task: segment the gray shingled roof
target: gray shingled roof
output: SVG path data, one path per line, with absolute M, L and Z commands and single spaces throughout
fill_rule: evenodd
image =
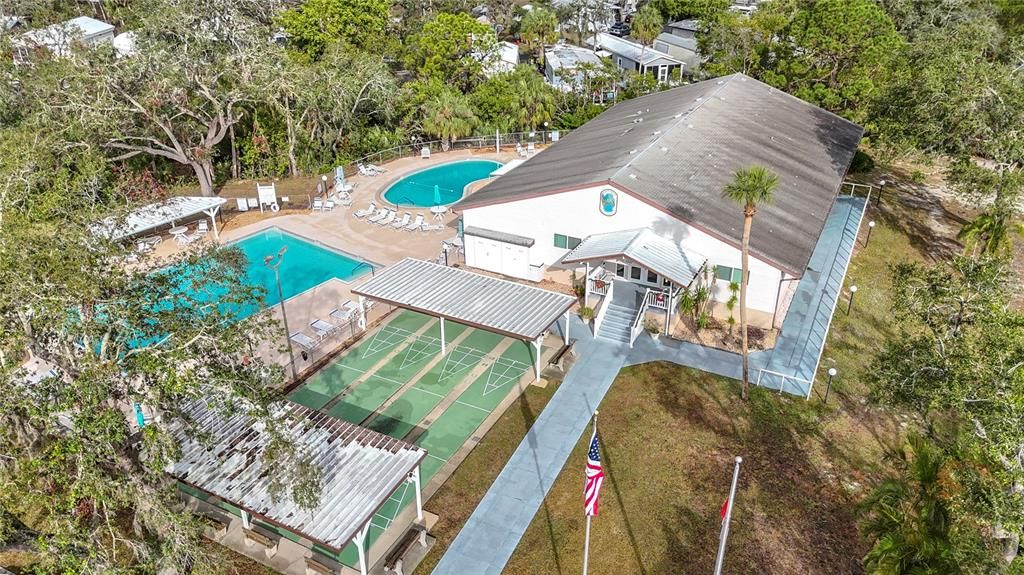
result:
M 573 296 L 550 291 L 531 286 L 411 258 L 407 258 L 378 272 L 374 276 L 350 291 L 355 294 L 502 334 L 519 339 L 534 340 L 542 334 L 577 301 Z
M 732 180 L 736 170 L 755 164 L 765 165 L 781 178 L 773 204 L 759 209 L 752 231 L 751 252 L 792 274 L 801 276 L 862 135 L 862 127 L 740 73 L 623 101 L 539 153 L 512 172 L 492 182 L 455 205 L 460 210 L 597 185 L 612 184 L 717 237 L 738 246 L 742 230 L 742 210 L 721 197 L 721 190 Z
M 659 236 L 647 229 L 639 229 L 597 234 L 588 237 L 562 259 L 562 263 L 569 263 L 610 259 L 621 257 L 629 259 L 668 278 L 679 286 L 689 286 L 707 261 L 705 256 L 684 249 L 675 241 Z
M 209 408 L 200 400 L 185 406 L 183 411 L 196 427 L 192 430 L 180 422 L 173 423 L 168 430 L 181 446 L 181 457 L 165 471 L 186 483 L 335 549 L 341 549 L 389 498 L 426 455 L 426 451 L 421 448 L 362 427 L 330 417 L 320 412 L 286 401 L 276 406 L 276 416 L 286 436 L 323 473 L 319 505 L 311 511 L 299 507 L 286 496 L 274 501 L 269 492 L 273 471 L 263 465 L 263 456 L 270 438 L 254 419 L 242 411 L 228 415 Z M 205 435 L 211 442 L 201 440 Z

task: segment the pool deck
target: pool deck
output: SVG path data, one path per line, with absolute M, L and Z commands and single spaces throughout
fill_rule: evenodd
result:
M 380 208 L 386 205 L 381 195 L 393 183 L 406 175 L 430 167 L 459 160 L 480 159 L 507 162 L 518 156 L 511 150 L 497 154 L 491 151 L 461 150 L 433 154 L 429 160 L 411 156 L 385 163 L 386 173 L 374 177 L 355 175 L 345 179 L 354 186 L 351 207 L 338 206 L 334 211 L 275 214 L 268 211 L 257 221 L 236 227 L 230 220 L 220 232 L 219 243 L 227 244 L 268 228 L 276 227 L 312 242 L 347 253 L 370 262 L 379 267 L 392 264 L 406 257 L 433 260 L 440 254 L 442 242 L 456 235 L 455 214 L 449 213 L 444 218 L 446 229 L 435 232 L 409 232 L 381 226 L 353 217 L 353 213 L 366 207 L 374 200 Z M 369 278 L 368 274 L 350 282 L 331 280 L 286 300 L 285 305 L 290 332 L 304 330 L 310 336 L 309 323 L 316 318 L 329 320 L 329 313 L 349 299 L 356 299 L 350 289 Z M 299 348 L 294 351 L 299 371 L 312 368 L 321 360 L 330 355 L 350 338 L 351 330 L 342 329 L 302 360 Z M 256 352 L 262 358 L 285 367 L 289 362 L 285 336 L 283 327 L 280 338 L 263 344 Z M 167 258 L 185 249 L 166 239 L 154 250 L 154 258 Z M 423 214 L 429 223 L 434 223 L 427 209 L 400 209 L 400 214 L 406 211 Z M 275 305 L 269 311 L 276 319 L 281 320 L 280 306 Z M 370 319 L 377 319 L 389 310 L 377 309 Z M 482 183 L 470 186 L 470 191 L 478 190 Z

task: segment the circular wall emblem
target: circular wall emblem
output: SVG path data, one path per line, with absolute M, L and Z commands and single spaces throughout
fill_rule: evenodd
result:
M 600 196 L 600 202 L 599 206 L 601 214 L 608 216 L 613 216 L 617 211 L 617 193 L 611 189 L 606 189 L 601 191 Z

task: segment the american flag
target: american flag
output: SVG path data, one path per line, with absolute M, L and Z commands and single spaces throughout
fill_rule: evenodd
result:
M 601 464 L 597 434 L 595 426 L 589 448 L 585 476 L 586 474 L 586 481 L 584 497 L 585 511 L 585 516 L 595 516 L 598 512 L 598 502 L 600 489 L 603 481 L 604 474 Z

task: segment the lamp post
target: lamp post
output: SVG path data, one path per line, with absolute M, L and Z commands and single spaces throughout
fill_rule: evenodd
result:
M 829 368 L 827 374 L 828 372 L 828 380 L 826 389 L 826 393 L 824 397 L 824 403 L 828 404 L 827 403 L 833 379 L 837 372 L 836 368 Z
M 871 234 L 876 225 L 876 221 L 872 220 L 868 222 L 868 232 L 865 241 L 865 248 L 869 245 Z
M 284 325 L 291 366 L 292 378 L 293 381 L 297 380 L 297 373 L 293 348 L 291 343 L 290 334 L 282 290 L 280 282 L 279 267 L 287 250 L 287 246 L 283 246 L 279 251 L 276 257 L 272 255 L 265 256 L 264 261 L 266 266 L 274 271 L 276 284 L 279 297 L 279 302 Z
M 884 190 L 887 183 L 885 179 L 879 181 L 879 191 L 876 197 L 876 207 L 880 204 L 882 194 Z
M 847 315 L 849 315 L 852 309 L 852 305 L 854 297 L 858 290 L 858 287 L 855 285 L 851 285 L 849 289 L 850 294 L 848 304 Z
M 549 122 L 545 121 L 543 125 L 544 125 L 544 130 L 543 141 L 546 145 L 547 139 L 549 135 Z
M 321 179 L 322 183 L 322 190 L 325 197 L 329 194 L 328 189 L 327 180 L 328 182 L 328 176 L 326 175 L 322 175 Z

